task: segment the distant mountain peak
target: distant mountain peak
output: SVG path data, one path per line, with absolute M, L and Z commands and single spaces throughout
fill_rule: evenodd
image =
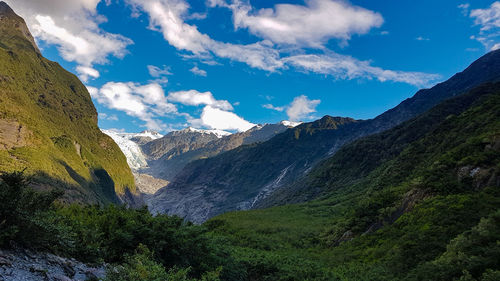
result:
M 162 137 L 164 136 L 156 131 L 152 130 L 145 130 L 137 134 L 135 134 L 135 137 L 150 137 L 152 139 L 157 139 Z
M 303 123 L 304 122 L 297 122 L 285 120 L 281 121 L 280 124 L 281 124 L 288 127 L 295 127 Z
M 221 138 L 225 136 L 231 135 L 232 133 L 226 131 L 214 129 L 210 130 L 197 129 L 190 126 L 186 128 L 179 131 L 174 131 L 174 133 L 192 133 L 207 134 L 211 134 L 215 135 L 219 138 Z

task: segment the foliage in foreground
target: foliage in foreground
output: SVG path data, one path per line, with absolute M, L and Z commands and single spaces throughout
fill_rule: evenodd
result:
M 204 227 L 186 223 L 180 218 L 163 215 L 153 216 L 145 208 L 136 210 L 114 205 L 104 207 L 96 206 L 82 206 L 78 205 L 64 206 L 58 204 L 54 201 L 62 195 L 60 191 L 39 192 L 32 189 L 22 172 L 4 174 L 0 175 L 0 248 L 8 247 L 13 243 L 26 247 L 54 252 L 61 255 L 70 256 L 85 262 L 105 262 L 123 265 L 116 270 L 124 275 L 118 279 L 110 275 L 111 280 L 193 280 L 190 278 L 201 278 L 201 280 L 218 280 L 219 275 L 226 280 L 238 280 L 241 275 L 228 250 L 223 247 L 224 243 L 209 235 Z M 147 272 L 144 278 L 133 279 Z

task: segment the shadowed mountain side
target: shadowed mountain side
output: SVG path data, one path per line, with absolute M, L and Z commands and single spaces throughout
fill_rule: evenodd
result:
M 281 187 L 286 185 L 303 176 L 316 164 L 323 159 L 334 154 L 343 145 L 361 137 L 387 130 L 422 113 L 446 99 L 459 95 L 484 82 L 500 80 L 500 49 L 489 53 L 477 60 L 462 72 L 455 75 L 450 79 L 431 88 L 418 91 L 415 96 L 404 101 L 396 107 L 371 120 L 355 121 L 351 119 L 326 117 L 314 122 L 300 125 L 281 134 L 261 144 L 241 147 L 208 159 L 195 161 L 187 165 L 167 188 L 160 190 L 153 198 L 154 211 L 180 215 L 197 222 L 201 222 L 212 216 L 231 210 L 249 209 Z M 204 210 L 196 206 L 204 206 Z
M 92 174 L 92 180 L 88 181 L 79 175 L 69 166 L 63 162 L 61 164 L 72 178 L 73 176 L 76 183 L 69 183 L 53 177 L 43 171 L 39 171 L 30 176 L 31 185 L 36 189 L 43 190 L 59 189 L 64 191 L 62 198 L 58 200 L 64 204 L 79 203 L 85 203 L 94 204 L 102 202 L 118 204 L 125 204 L 131 207 L 139 207 L 144 205 L 142 196 L 127 192 L 124 194 L 117 195 L 115 191 L 115 185 L 113 180 L 105 170 L 101 169 L 88 171 Z
M 270 196 L 260 202 L 256 207 L 263 208 L 272 206 L 306 202 L 358 183 L 380 166 L 399 155 L 414 142 L 442 127 L 443 122 L 450 120 L 474 106 L 483 102 L 487 98 L 500 93 L 500 83 L 486 83 L 470 91 L 469 93 L 452 98 L 434 107 L 425 113 L 384 132 L 362 138 L 344 146 L 331 157 L 322 161 L 304 177 L 278 190 Z M 408 175 L 412 169 L 401 162 L 398 168 L 398 174 L 402 178 Z
M 244 145 L 267 141 L 274 136 L 283 132 L 292 126 L 285 122 L 281 122 L 276 124 L 270 124 L 258 125 L 247 131 L 223 136 L 217 136 L 209 131 L 205 131 L 199 130 L 191 131 L 187 129 L 170 133 L 162 138 L 148 142 L 140 147 L 148 158 L 148 162 L 149 168 L 139 171 L 150 175 L 170 181 L 189 163 L 195 160 L 208 158 Z
M 216 234 L 225 236 L 247 263 L 253 265 L 252 280 L 275 280 L 282 276 L 308 275 L 307 270 L 313 268 L 314 276 L 329 276 L 319 280 L 497 280 L 499 246 L 500 169 L 500 83 L 488 83 L 476 88 L 467 93 L 445 101 L 420 116 L 385 132 L 360 139 L 343 147 L 332 157 L 322 162 L 311 171 L 308 182 L 290 193 L 290 199 L 305 200 L 319 196 L 316 200 L 298 204 L 289 204 L 263 209 L 225 213 L 204 223 Z

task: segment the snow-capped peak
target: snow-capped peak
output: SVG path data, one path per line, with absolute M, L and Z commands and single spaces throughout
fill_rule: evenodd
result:
M 289 127 L 295 127 L 303 123 L 304 122 L 297 122 L 284 120 L 280 122 L 283 125 Z
M 149 137 L 154 140 L 162 137 L 164 136 L 155 131 L 151 130 L 146 130 L 137 134 L 133 134 L 135 135 L 131 137 Z
M 192 127 L 188 127 L 184 129 L 179 131 L 180 132 L 191 132 L 203 134 L 213 134 L 217 136 L 219 138 L 221 138 L 225 136 L 231 135 L 232 133 L 226 131 L 213 129 L 214 130 L 207 130 L 197 129 Z

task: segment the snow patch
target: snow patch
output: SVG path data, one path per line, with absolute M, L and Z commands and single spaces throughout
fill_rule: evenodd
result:
M 295 127 L 303 123 L 304 122 L 296 122 L 284 120 L 280 122 L 283 125 L 289 127 Z
M 138 134 L 128 133 L 122 133 L 112 130 L 101 130 L 102 132 L 111 137 L 120 148 L 126 157 L 129 165 L 132 170 L 137 170 L 148 167 L 147 163 L 146 158 L 138 144 L 130 140 L 131 138 L 139 136 L 143 136 L 159 138 L 158 136 L 159 134 L 155 132 L 154 133 L 145 131 Z
M 226 131 L 220 130 L 207 130 L 197 129 L 192 127 L 188 127 L 188 128 L 178 131 L 179 132 L 188 132 L 204 134 L 213 134 L 217 136 L 219 138 L 221 138 L 225 136 L 231 135 L 232 133 Z

